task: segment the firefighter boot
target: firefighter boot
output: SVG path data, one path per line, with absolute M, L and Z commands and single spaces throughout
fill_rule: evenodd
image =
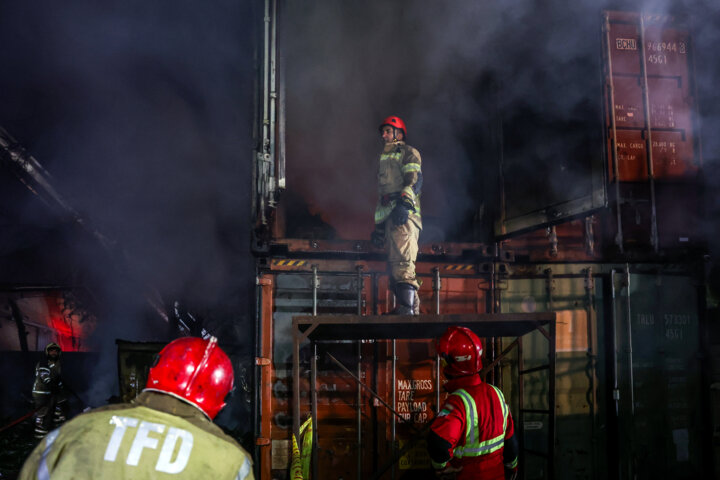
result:
M 416 290 L 412 285 L 405 283 L 397 283 L 394 290 L 396 301 L 396 308 L 390 313 L 398 315 L 413 315 L 415 314 L 413 306 L 415 302 Z
M 419 315 L 420 313 L 420 301 L 419 296 L 417 290 L 415 290 L 414 297 L 413 305 L 412 307 L 414 316 L 415 315 Z

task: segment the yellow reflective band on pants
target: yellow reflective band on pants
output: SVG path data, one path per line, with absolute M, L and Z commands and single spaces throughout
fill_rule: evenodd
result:
M 310 477 L 310 467 L 312 447 L 313 437 L 313 433 L 312 418 L 308 418 L 300 428 L 300 434 L 302 441 L 302 451 L 300 450 L 295 434 L 292 435 L 292 456 L 290 472 L 290 476 L 291 480 L 308 480 Z
M 452 393 L 458 395 L 461 399 L 464 405 L 466 413 L 466 440 L 465 445 L 456 447 L 453 451 L 456 458 L 479 456 L 491 453 L 503 448 L 507 423 L 508 410 L 503 397 L 499 390 L 493 386 L 494 390 L 497 394 L 503 409 L 503 414 L 504 420 L 502 433 L 496 437 L 483 441 L 479 441 L 480 436 L 479 427 L 479 421 L 477 409 L 475 401 L 469 393 L 462 388 Z

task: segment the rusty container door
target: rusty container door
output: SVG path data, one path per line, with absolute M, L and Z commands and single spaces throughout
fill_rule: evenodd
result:
M 623 182 L 646 181 L 649 175 L 648 151 L 651 152 L 653 173 L 656 179 L 674 180 L 692 178 L 698 173 L 699 159 L 696 155 L 694 128 L 694 87 L 691 76 L 692 65 L 690 36 L 688 30 L 677 25 L 672 17 L 623 12 L 607 12 L 605 65 L 607 76 L 605 80 L 606 124 L 609 151 L 608 172 L 610 180 Z M 611 155 L 617 147 L 617 156 Z
M 380 472 L 383 480 L 433 476 L 424 440 L 430 423 L 444 400 L 433 340 L 406 340 L 350 341 L 339 339 L 312 344 L 305 342 L 300 345 L 300 414 L 302 419 L 315 415 L 316 449 L 313 468 L 321 478 L 371 478 Z M 388 274 L 372 271 L 359 275 L 352 262 L 331 262 L 315 260 L 311 262 L 299 261 L 273 261 L 271 270 L 260 274 L 258 302 L 262 327 L 261 360 L 261 398 L 259 462 L 262 480 L 287 478 L 290 459 L 290 442 L 293 425 L 292 384 L 292 349 L 291 324 L 293 316 L 319 314 L 335 314 L 366 315 L 386 312 L 393 308 L 393 295 L 387 290 Z M 436 265 L 420 267 L 423 284 L 420 292 L 423 314 L 434 313 L 437 296 L 441 313 L 485 313 L 489 285 L 485 275 L 471 274 L 464 266 L 439 264 L 437 268 L 442 274 L 439 284 L 431 273 Z M 313 358 L 316 363 L 316 377 L 312 379 L 310 365 Z M 359 388 L 358 380 L 366 386 Z
M 260 478 L 264 480 L 287 478 L 289 472 L 291 437 L 293 425 L 292 384 L 292 355 L 293 343 L 291 328 L 293 316 L 320 314 L 367 314 L 366 308 L 375 302 L 366 298 L 372 291 L 369 276 L 360 277 L 350 267 L 344 271 L 323 272 L 324 263 L 320 261 L 311 267 L 307 262 L 293 262 L 289 271 L 267 272 L 261 275 L 262 288 L 259 298 L 265 353 L 268 363 L 263 375 L 262 410 L 260 424 L 261 437 L 268 439 L 268 444 L 261 452 Z M 316 447 L 315 468 L 321 472 L 333 472 L 333 476 L 320 478 L 354 478 L 359 461 L 365 464 L 371 459 L 372 450 L 361 445 L 371 446 L 371 440 L 358 434 L 369 430 L 368 397 L 363 391 L 358 397 L 359 388 L 353 374 L 369 385 L 374 383 L 371 345 L 341 340 L 336 342 L 323 342 L 317 345 L 317 351 L 312 351 L 309 342 L 301 344 L 301 391 L 300 412 L 303 419 L 313 415 L 316 419 L 314 426 Z M 310 378 L 310 364 L 314 357 L 317 364 L 316 378 Z M 337 365 L 336 361 L 349 369 L 352 375 L 345 372 Z M 313 394 L 315 398 L 314 409 L 312 403 Z M 362 279 L 358 289 L 358 277 Z
M 652 248 L 656 251 L 692 247 L 701 243 L 699 223 L 702 210 L 702 199 L 699 187 L 702 158 L 697 126 L 693 70 L 693 47 L 689 30 L 678 23 L 675 17 L 624 12 L 605 12 L 603 52 L 604 64 L 604 122 L 609 190 L 612 194 L 615 217 L 607 223 L 608 238 L 613 237 L 620 250 Z
M 702 395 L 700 326 L 697 282 L 690 276 L 683 275 L 631 273 L 617 271 L 614 280 L 617 294 L 615 304 L 618 384 L 619 448 L 620 462 L 619 477 L 624 478 L 651 479 L 662 478 L 685 479 L 706 478 L 709 442 L 710 436 L 706 433 L 709 417 L 703 409 Z
M 423 478 L 432 471 L 425 441 L 429 426 L 435 415 L 438 399 L 437 390 L 439 386 L 435 361 L 435 353 L 432 341 L 416 340 L 380 341 L 376 350 L 377 385 L 377 394 L 384 400 L 370 402 L 373 409 L 371 413 L 373 423 L 371 430 L 376 438 L 373 450 L 375 458 L 368 464 L 368 476 L 372 472 L 382 474 L 379 478 L 390 480 L 402 478 Z

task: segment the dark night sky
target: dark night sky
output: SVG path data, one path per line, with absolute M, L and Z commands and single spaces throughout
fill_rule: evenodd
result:
M 201 6 L 194 2 L 126 2 L 102 3 L 75 1 L 67 2 L 1 2 L 0 7 L 0 65 L 0 123 L 53 175 L 54 185 L 73 207 L 126 250 L 130 260 L 128 268 L 149 284 L 156 285 L 165 295 L 216 303 L 238 277 L 236 258 L 247 250 L 247 226 L 250 178 L 252 98 L 252 33 L 249 8 L 244 2 L 220 1 Z M 22 218 L 30 227 L 56 228 L 51 219 L 30 213 Z M 27 197 L 10 198 L 13 214 L 23 210 Z M 2 256 L 12 256 L 11 245 L 4 241 Z M 93 270 L 97 259 L 89 258 L 86 266 Z
M 99 404 L 113 392 L 117 338 L 144 341 L 168 339 L 168 328 L 148 309 L 144 297 L 148 285 L 161 294 L 167 305 L 178 299 L 197 316 L 203 316 L 223 343 L 243 344 L 247 355 L 252 353 L 253 263 L 249 251 L 249 239 L 254 26 L 250 2 L 224 0 L 209 2 L 178 1 L 41 2 L 0 1 L 0 124 L 51 173 L 54 186 L 71 206 L 113 241 L 126 259 L 112 262 L 106 251 L 61 213 L 41 204 L 5 168 L 0 173 L 0 284 L 89 286 L 102 309 L 94 346 L 103 354 L 95 374 L 95 391 L 87 393 L 91 403 Z

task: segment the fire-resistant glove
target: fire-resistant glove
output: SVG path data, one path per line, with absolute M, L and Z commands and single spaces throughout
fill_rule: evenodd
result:
M 398 226 L 403 225 L 408 221 L 409 215 L 409 210 L 403 203 L 398 203 L 391 213 L 392 221 L 393 219 L 393 224 Z
M 409 217 L 409 211 L 415 211 L 415 207 L 412 200 L 408 197 L 403 194 L 398 200 L 396 206 L 393 210 L 391 214 L 393 221 L 394 225 L 402 225 L 406 223 Z

